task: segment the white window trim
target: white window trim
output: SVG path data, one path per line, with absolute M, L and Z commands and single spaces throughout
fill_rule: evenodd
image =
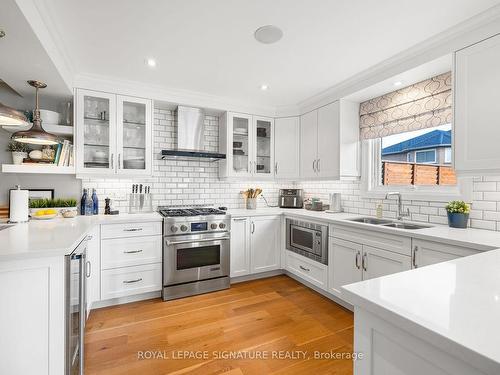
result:
M 450 147 L 446 147 L 444 153 L 444 162 L 447 164 L 451 164 L 452 162 L 452 148 Z M 449 155 L 449 158 L 446 157 Z M 448 152 L 449 149 L 449 154 Z
M 415 151 L 415 163 L 419 163 L 417 160 L 417 157 L 418 153 L 433 151 L 434 153 L 434 160 L 432 161 L 424 162 L 420 162 L 421 165 L 422 164 L 436 164 L 437 154 L 435 147 L 434 149 L 429 149 L 419 150 Z
M 364 198 L 384 199 L 386 194 L 391 191 L 399 191 L 403 196 L 404 200 L 443 202 L 454 200 L 463 200 L 471 203 L 473 194 L 473 179 L 470 177 L 457 177 L 457 186 L 423 186 L 419 185 L 405 186 L 383 186 L 378 183 L 377 168 L 374 167 L 381 164 L 381 154 L 380 156 L 381 142 L 378 138 L 373 140 L 363 140 L 361 143 L 361 152 L 362 156 L 361 165 L 361 196 Z

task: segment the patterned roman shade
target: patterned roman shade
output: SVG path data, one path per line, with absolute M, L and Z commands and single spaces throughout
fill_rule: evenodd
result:
M 360 104 L 360 131 L 362 139 L 372 139 L 400 133 L 438 126 L 452 122 L 452 88 L 451 71 L 432 78 L 364 102 Z

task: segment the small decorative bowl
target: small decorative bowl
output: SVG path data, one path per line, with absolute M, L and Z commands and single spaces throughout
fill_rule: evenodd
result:
M 75 210 L 61 210 L 61 213 L 64 218 L 73 218 L 77 216 L 77 211 Z

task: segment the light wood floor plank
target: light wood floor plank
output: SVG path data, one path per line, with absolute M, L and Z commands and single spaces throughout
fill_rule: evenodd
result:
M 353 313 L 286 276 L 278 276 L 270 278 L 236 284 L 228 290 L 166 302 L 159 299 L 138 302 L 95 310 L 91 312 L 86 331 L 86 375 L 107 375 L 130 374 L 147 375 L 186 374 L 193 375 L 224 374 L 228 375 L 295 374 L 321 374 L 352 375 L 352 360 L 314 359 L 314 352 L 351 352 L 353 343 Z M 207 358 L 193 358 L 173 359 L 172 354 L 183 352 L 207 353 Z M 280 353 L 303 353 L 307 354 L 293 357 L 279 358 Z M 157 358 L 141 359 L 140 352 L 154 353 Z M 256 359 L 257 354 L 268 355 L 266 359 Z M 239 355 L 239 358 L 227 358 L 231 355 Z

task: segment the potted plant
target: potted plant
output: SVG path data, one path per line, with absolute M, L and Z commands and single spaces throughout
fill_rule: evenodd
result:
M 73 198 L 68 199 L 34 199 L 29 201 L 30 215 L 32 216 L 38 213 L 42 215 L 46 212 L 47 214 L 56 213 L 60 216 L 64 213 L 71 212 L 77 212 L 77 200 Z M 62 216 L 69 217 L 73 217 L 77 215 L 68 216 L 64 215 Z
M 22 164 L 24 158 L 27 158 L 29 149 L 27 145 L 27 144 L 22 143 L 14 141 L 10 142 L 7 147 L 7 151 L 10 151 L 12 154 L 13 164 L 18 165 Z
M 451 201 L 445 206 L 447 213 L 449 226 L 455 228 L 467 228 L 469 216 L 470 208 L 468 204 L 463 201 Z

